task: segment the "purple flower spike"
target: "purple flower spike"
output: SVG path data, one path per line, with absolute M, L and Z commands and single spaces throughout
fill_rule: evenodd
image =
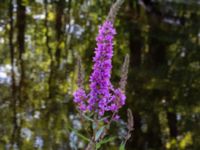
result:
M 96 36 L 97 46 L 95 49 L 95 55 L 93 58 L 94 65 L 93 66 L 93 71 L 90 77 L 90 91 L 88 95 L 87 96 L 85 92 L 83 89 L 83 85 L 79 83 L 79 88 L 74 94 L 74 101 L 78 106 L 79 109 L 83 111 L 92 111 L 96 113 L 98 113 L 99 116 L 103 116 L 105 112 L 109 111 L 117 113 L 118 111 L 125 103 L 126 96 L 124 94 L 124 87 L 125 89 L 124 81 L 126 78 L 126 74 L 122 81 L 123 85 L 123 89 L 117 88 L 119 89 L 114 89 L 113 86 L 110 81 L 111 75 L 112 64 L 113 50 L 113 42 L 114 36 L 116 33 L 112 23 L 113 22 L 106 20 L 103 25 L 99 27 L 99 32 L 97 38 Z M 83 83 L 83 79 L 81 75 L 79 75 L 80 80 L 79 78 L 80 83 Z
M 97 43 L 97 47 L 95 50 L 95 55 L 93 59 L 94 63 L 93 70 L 93 72 L 90 77 L 90 88 L 91 90 L 89 94 L 90 98 L 89 99 L 89 108 L 97 110 L 100 116 L 104 115 L 105 110 L 108 104 L 108 101 L 110 97 L 109 88 L 111 83 L 110 82 L 111 72 L 112 66 L 113 46 L 113 38 L 116 33 L 115 28 L 114 30 L 113 25 L 110 21 L 106 21 L 103 25 L 99 27 L 99 33 L 96 39 Z

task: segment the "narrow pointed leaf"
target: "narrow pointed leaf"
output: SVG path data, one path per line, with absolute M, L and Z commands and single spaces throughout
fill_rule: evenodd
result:
M 95 141 L 97 141 L 99 139 L 103 132 L 105 128 L 105 126 L 103 126 L 96 132 L 95 137 Z
M 125 150 L 125 147 L 124 143 L 121 143 L 119 150 Z

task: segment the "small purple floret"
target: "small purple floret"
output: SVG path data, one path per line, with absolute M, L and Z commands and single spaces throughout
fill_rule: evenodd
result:
M 78 106 L 79 109 L 83 111 L 86 111 L 87 110 L 86 103 L 87 96 L 84 90 L 80 88 L 75 92 L 74 91 L 73 97 L 74 95 L 74 101 Z

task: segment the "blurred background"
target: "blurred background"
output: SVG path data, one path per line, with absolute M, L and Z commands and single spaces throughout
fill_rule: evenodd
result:
M 98 32 L 98 25 L 102 24 L 108 14 L 110 6 L 115 1 L 109 0 L 0 0 L 0 7 L 0 130 L 0 150 L 14 149 L 25 150 L 70 150 L 83 149 L 85 141 L 76 135 L 74 131 L 69 129 L 70 126 L 81 132 L 84 127 L 77 115 L 73 102 L 72 93 L 76 90 L 77 68 L 77 55 L 81 56 L 86 75 L 85 80 L 87 85 L 91 71 L 95 45 L 95 37 Z M 126 106 L 120 111 L 121 119 L 126 120 L 126 109 L 131 107 L 135 120 L 135 129 L 132 137 L 127 144 L 127 150 L 200 150 L 200 144 L 200 21 L 200 0 L 125 0 L 116 19 L 115 24 L 117 32 L 115 39 L 115 46 L 113 62 L 112 79 L 113 84 L 117 86 L 121 74 L 120 69 L 126 54 L 130 54 L 130 62 L 127 89 L 127 97 Z M 106 145 L 104 149 L 111 150 L 117 150 L 120 144 L 117 140 Z M 113 134 L 120 137 L 125 131 L 120 128 Z

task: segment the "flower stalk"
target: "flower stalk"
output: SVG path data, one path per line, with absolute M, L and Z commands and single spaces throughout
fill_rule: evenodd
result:
M 124 63 L 122 67 L 122 73 L 118 88 L 114 88 L 110 80 L 111 78 L 112 62 L 114 41 L 114 36 L 116 35 L 116 31 L 113 25 L 116 16 L 119 9 L 123 2 L 123 0 L 117 0 L 112 6 L 105 22 L 99 28 L 98 34 L 96 38 L 96 42 L 97 42 L 95 50 L 95 55 L 93 58 L 93 63 L 94 63 L 89 81 L 90 81 L 89 90 L 88 92 L 85 91 L 83 86 L 84 82 L 84 73 L 83 69 L 81 65 L 81 60 L 82 59 L 78 58 L 78 90 L 74 94 L 74 100 L 80 113 L 81 112 L 84 114 L 93 113 L 93 119 L 89 119 L 93 121 L 93 134 L 89 143 L 87 146 L 86 150 L 92 150 L 98 148 L 97 144 L 105 137 L 110 126 L 113 121 L 117 121 L 119 118 L 118 112 L 123 105 L 124 107 L 126 98 L 125 93 L 125 89 L 128 71 L 129 61 L 129 56 L 127 55 L 125 59 Z M 104 118 L 106 113 L 112 116 Z

